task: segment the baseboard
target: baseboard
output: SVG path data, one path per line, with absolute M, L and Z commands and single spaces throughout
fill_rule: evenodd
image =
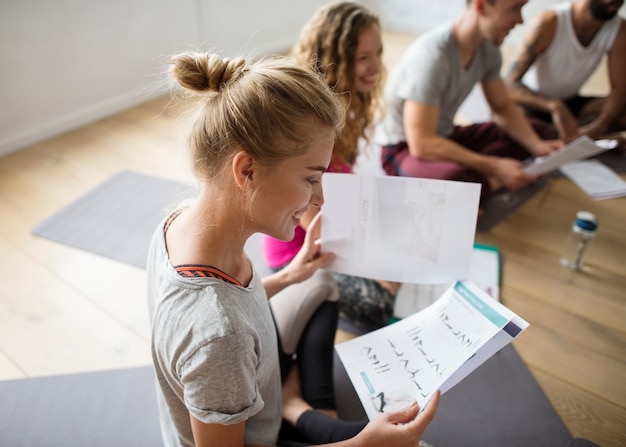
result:
M 25 129 L 8 136 L 0 141 L 0 157 L 25 148 L 99 120 L 121 112 L 163 95 L 163 90 L 150 89 L 149 85 L 136 90 L 90 105 L 79 110 L 71 111 L 63 115 L 36 126 Z

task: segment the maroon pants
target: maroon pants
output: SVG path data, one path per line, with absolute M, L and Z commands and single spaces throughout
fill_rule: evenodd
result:
M 481 199 L 487 197 L 491 192 L 489 183 L 486 176 L 482 173 L 465 167 L 454 162 L 442 161 L 425 161 L 410 155 L 407 142 L 401 142 L 394 145 L 383 146 L 381 155 L 383 168 L 388 175 L 462 181 L 482 184 Z M 488 122 L 456 127 L 448 138 L 472 151 L 486 155 L 513 158 L 521 161 L 531 157 L 529 152 L 493 122 Z M 546 134 L 545 124 L 532 118 L 529 122 L 541 138 Z

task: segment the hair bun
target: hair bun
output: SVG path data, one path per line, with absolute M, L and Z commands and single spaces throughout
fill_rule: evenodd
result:
M 218 54 L 200 53 L 182 53 L 172 57 L 170 71 L 181 86 L 191 90 L 200 92 L 207 91 L 211 91 L 218 92 L 227 84 L 236 80 L 244 73 L 247 65 L 245 59 L 241 58 L 230 59 L 228 58 L 221 58 Z

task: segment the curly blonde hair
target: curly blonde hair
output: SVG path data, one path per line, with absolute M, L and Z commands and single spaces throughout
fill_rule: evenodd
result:
M 317 122 L 333 129 L 336 135 L 340 135 L 345 119 L 343 105 L 334 93 L 316 74 L 285 57 L 272 57 L 249 63 L 242 58 L 231 59 L 223 58 L 216 54 L 189 52 L 173 56 L 170 63 L 170 75 L 187 91 L 198 96 L 199 108 L 190 137 L 190 147 L 194 173 L 197 177 L 206 179 L 215 177 L 237 150 L 242 149 L 246 151 L 260 163 L 272 164 L 302 154 L 308 149 L 311 138 L 310 131 L 310 122 Z
M 346 121 L 342 132 L 335 144 L 332 158 L 353 166 L 358 154 L 358 141 L 360 137 L 369 142 L 374 121 L 382 110 L 382 88 L 384 77 L 384 67 L 382 67 L 375 87 L 368 93 L 357 92 L 354 88 L 355 78 L 355 54 L 360 33 L 372 26 L 380 26 L 379 18 L 362 5 L 351 2 L 339 2 L 326 5 L 319 9 L 303 27 L 298 41 L 292 49 L 291 54 L 299 63 L 321 73 L 326 83 L 330 87 L 342 98 L 346 112 Z

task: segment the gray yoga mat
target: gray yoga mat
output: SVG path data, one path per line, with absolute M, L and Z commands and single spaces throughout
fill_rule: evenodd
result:
M 141 268 L 145 268 L 150 239 L 159 222 L 182 200 L 193 196 L 195 192 L 191 186 L 172 180 L 131 171 L 120 171 L 47 219 L 32 230 L 34 235 L 48 239 Z M 271 273 L 262 260 L 261 243 L 261 235 L 255 234 L 246 245 L 246 252 L 261 275 L 265 275 Z
M 130 171 L 121 171 L 108 179 L 62 209 L 33 229 L 32 234 L 145 269 L 149 241 L 157 225 L 166 216 L 166 210 L 190 192 L 190 186 L 171 180 Z
M 434 420 L 428 427 L 423 438 L 435 447 L 479 447 L 496 446 L 519 447 L 566 447 L 571 439 L 571 435 L 541 389 L 538 384 L 513 347 L 509 345 L 493 356 L 461 382 L 442 396 L 439 408 Z M 366 416 L 344 369 L 340 367 L 335 370 L 335 383 L 345 385 L 336 387 L 337 403 L 340 414 L 347 418 L 358 420 Z M 340 363 L 337 357 L 336 363 Z
M 163 445 L 159 427 L 154 378 L 151 366 L 133 368 L 4 381 L 0 381 L 0 445 L 15 447 L 86 447 L 158 447 Z
M 155 382 L 152 367 L 133 368 L 4 381 L 0 381 L 0 445 L 15 447 L 51 447 L 56 446 L 75 447 L 158 447 L 163 445 L 160 436 L 155 390 Z M 485 363 L 458 385 L 443 396 L 437 415 L 426 431 L 424 439 L 436 447 L 485 447 L 496 446 L 519 447 L 566 447 L 571 438 L 569 433 L 532 376 L 519 357 L 512 346 L 508 346 Z M 339 412 L 345 419 L 364 419 L 364 413 L 345 371 L 336 356 L 335 382 Z
M 485 232 L 491 229 L 506 218 L 545 187 L 549 181 L 548 177 L 542 177 L 533 183 L 523 188 L 516 191 L 503 190 L 493 194 L 484 201 L 481 205 L 483 212 L 482 216 L 479 218 L 476 227 L 478 232 Z

